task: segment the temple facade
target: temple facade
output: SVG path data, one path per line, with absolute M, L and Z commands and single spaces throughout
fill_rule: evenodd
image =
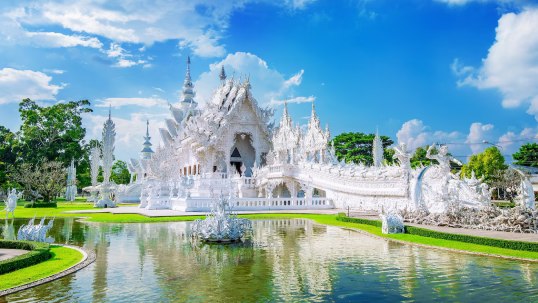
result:
M 441 213 L 454 204 L 477 207 L 489 204 L 489 192 L 487 188 L 462 180 L 444 169 L 453 160 L 446 152 L 446 147 L 442 147 L 440 154 L 433 155 L 440 165 L 412 169 L 409 162 L 411 156 L 404 145 L 394 147 L 397 165 L 384 165 L 383 160 L 383 147 L 380 137 L 376 134 L 373 145 L 374 166 L 339 162 L 330 143 L 330 132 L 328 127 L 322 128 L 314 105 L 307 125 L 302 127 L 292 121 L 285 103 L 282 115 L 275 126 L 272 109 L 260 107 L 252 93 L 249 78 L 239 81 L 227 77 L 223 67 L 219 74 L 220 83 L 209 100 L 202 105 L 195 101 L 195 91 L 190 72 L 189 58 L 180 101 L 169 105 L 170 117 L 165 120 L 166 127 L 159 130 L 164 145 L 153 151 L 148 130 L 144 139 L 143 148 L 139 159 L 130 159 L 129 168 L 135 177 L 130 185 L 119 187 L 115 196 L 120 202 L 139 201 L 141 208 L 154 209 L 173 209 L 185 211 L 208 211 L 217 195 L 230 195 L 233 207 L 238 210 L 346 208 L 373 210 L 424 208 Z

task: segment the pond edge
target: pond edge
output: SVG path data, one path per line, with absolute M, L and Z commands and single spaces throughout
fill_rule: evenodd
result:
M 71 245 L 55 244 L 56 245 L 66 247 L 79 251 L 83 256 L 82 260 L 76 264 L 60 272 L 44 278 L 25 284 L 17 286 L 0 291 L 0 297 L 1 297 L 25 290 L 56 280 L 76 272 L 84 268 L 95 261 L 96 255 L 93 250 L 88 250 L 84 248 Z

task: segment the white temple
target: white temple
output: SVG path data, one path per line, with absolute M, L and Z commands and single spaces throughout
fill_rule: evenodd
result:
M 442 212 L 454 205 L 463 205 L 477 208 L 489 204 L 489 190 L 481 186 L 470 186 L 446 169 L 453 159 L 446 154 L 446 147 L 441 147 L 438 155 L 429 155 L 441 164 L 412 170 L 409 161 L 411 156 L 404 144 L 395 148 L 395 155 L 400 165 L 384 166 L 382 141 L 377 133 L 373 143 L 374 166 L 338 162 L 330 142 L 330 133 L 328 127 L 323 130 L 313 104 L 309 124 L 303 128 L 293 122 L 285 105 L 279 124 L 275 127 L 273 123 L 273 110 L 260 107 L 252 94 L 249 80 L 239 81 L 227 78 L 223 67 L 220 74 L 221 82 L 208 102 L 202 107 L 194 100 L 195 94 L 190 72 L 189 58 L 180 102 L 170 105 L 171 118 L 165 120 L 166 128 L 158 129 L 165 146 L 153 152 L 148 130 L 145 137 L 140 159 L 131 159 L 129 169 L 137 178 L 127 186 L 120 186 L 115 193 L 118 202 L 140 202 L 140 207 L 150 209 L 172 209 L 186 211 L 209 211 L 214 198 L 224 193 L 231 196 L 230 204 L 236 210 L 351 208 L 369 210 L 408 209 L 426 209 L 432 212 Z

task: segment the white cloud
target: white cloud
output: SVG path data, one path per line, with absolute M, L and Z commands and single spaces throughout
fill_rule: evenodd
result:
M 6 6 L 0 13 L 5 21 L 0 21 L 0 35 L 6 40 L 19 43 L 25 38 L 34 40 L 35 44 L 48 47 L 83 46 L 97 48 L 102 48 L 101 42 L 95 36 L 102 37 L 118 43 L 127 43 L 144 44 L 136 48 L 142 53 L 148 45 L 169 40 L 179 40 L 180 47 L 189 47 L 195 55 L 202 57 L 220 57 L 226 53 L 225 47 L 221 41 L 229 25 L 230 19 L 234 12 L 253 2 L 261 2 L 257 0 L 223 1 L 203 0 L 179 1 L 173 0 L 161 0 L 117 1 L 112 4 L 107 1 L 74 1 L 66 0 L 46 1 L 30 0 L 14 6 Z M 289 0 L 277 1 L 261 0 L 269 4 L 296 10 L 305 8 L 316 0 Z M 61 27 L 63 32 L 31 32 L 28 28 L 43 27 Z
M 534 115 L 538 121 L 538 35 L 536 30 L 538 26 L 538 8 L 525 8 L 521 13 L 506 13 L 499 20 L 496 32 L 496 40 L 489 50 L 487 57 L 483 60 L 483 64 L 475 73 L 469 68 L 460 68 L 460 77 L 465 78 L 459 80 L 457 84 L 474 86 L 480 89 L 497 89 L 502 93 L 503 97 L 502 105 L 507 108 L 518 107 L 524 105 L 528 106 L 527 113 Z
M 449 132 L 443 131 L 431 131 L 429 126 L 424 125 L 423 120 L 413 119 L 412 120 L 406 121 L 397 132 L 396 136 L 399 143 L 406 143 L 409 149 L 413 150 L 421 146 L 430 145 L 434 143 L 440 143 L 438 144 L 461 142 L 463 137 L 461 133 L 454 131 Z M 461 153 L 461 146 L 458 146 L 451 144 L 450 149 Z
M 291 104 L 296 103 L 294 104 L 309 103 L 313 102 L 317 99 L 313 96 L 306 97 L 302 96 L 299 96 L 301 97 L 297 97 L 284 100 L 271 100 L 270 103 L 272 105 L 281 105 L 285 103 Z
M 123 48 L 122 48 L 120 44 L 112 42 L 108 50 L 104 51 L 109 58 L 117 59 L 117 62 L 113 66 L 115 67 L 126 68 L 138 65 L 144 65 L 144 67 L 150 67 L 151 65 L 146 60 L 138 59 L 133 58 L 133 55 Z
M 223 65 L 228 76 L 236 79 L 249 77 L 252 88 L 253 95 L 262 106 L 279 103 L 279 100 L 289 99 L 297 103 L 301 101 L 306 102 L 310 102 L 316 97 L 312 96 L 308 97 L 294 96 L 294 88 L 300 85 L 304 71 L 302 70 L 289 78 L 287 78 L 279 72 L 269 67 L 266 61 L 251 53 L 238 52 L 230 54 L 222 60 L 214 63 L 209 66 L 209 71 L 202 73 L 194 83 L 197 94 L 197 101 L 204 104 L 210 97 L 215 88 L 219 86 L 219 73 Z
M 25 98 L 29 98 L 33 100 L 54 100 L 59 91 L 64 87 L 60 85 L 51 84 L 52 78 L 44 73 L 38 71 L 26 70 L 19 70 L 11 68 L 4 68 L 0 70 L 0 93 L 0 104 L 15 102 L 19 102 Z
M 47 73 L 58 74 L 64 74 L 65 72 L 65 70 L 57 69 L 46 69 L 43 71 Z
M 294 9 L 303 9 L 307 6 L 317 1 L 315 0 L 285 0 L 285 4 L 290 7 Z
M 115 154 L 116 158 L 124 161 L 130 158 L 138 158 L 146 132 L 146 121 L 149 120 L 149 130 L 154 150 L 161 142 L 158 128 L 165 128 L 164 119 L 169 116 L 166 114 L 157 114 L 135 113 L 130 114 L 128 118 L 118 118 L 112 110 L 112 118 L 116 127 L 116 133 Z M 109 116 L 93 114 L 85 114 L 83 120 L 84 126 L 87 130 L 86 140 L 95 139 L 101 140 L 103 124 Z
M 115 108 L 126 106 L 130 106 L 147 107 L 149 108 L 157 106 L 160 107 L 167 107 L 167 101 L 161 98 L 156 97 L 144 98 L 134 97 L 132 98 L 107 98 L 103 100 L 99 100 L 101 101 L 94 106 L 99 107 L 107 107 L 111 106 Z
M 492 130 L 495 127 L 491 124 L 484 124 L 477 122 L 471 124 L 468 136 L 467 137 L 465 143 L 469 144 L 470 149 L 474 153 L 478 153 L 483 151 L 487 146 L 487 145 L 483 143 L 485 141 L 490 143 L 493 138 Z
M 509 131 L 499 137 L 497 144 L 502 148 L 503 154 L 511 155 L 518 150 L 520 146 L 528 142 L 536 142 L 538 139 L 538 127 L 533 128 L 525 128 L 518 133 L 517 132 Z

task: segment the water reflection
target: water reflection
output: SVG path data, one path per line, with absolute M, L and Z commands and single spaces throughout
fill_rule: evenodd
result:
M 252 242 L 234 245 L 207 245 L 194 242 L 189 237 L 189 223 L 143 224 L 84 224 L 71 220 L 57 220 L 54 231 L 56 239 L 94 249 L 97 253 L 96 262 L 80 272 L 57 281 L 0 299 L 9 302 L 118 302 L 133 301 L 170 302 L 182 301 L 197 302 L 262 302 L 285 301 L 331 302 L 346 301 L 400 301 L 404 302 L 445 301 L 471 302 L 491 300 L 496 301 L 529 302 L 538 300 L 538 264 L 528 263 L 453 253 L 385 241 L 334 227 L 317 225 L 305 219 L 254 221 Z M 19 224 L 15 219 L 14 229 Z

